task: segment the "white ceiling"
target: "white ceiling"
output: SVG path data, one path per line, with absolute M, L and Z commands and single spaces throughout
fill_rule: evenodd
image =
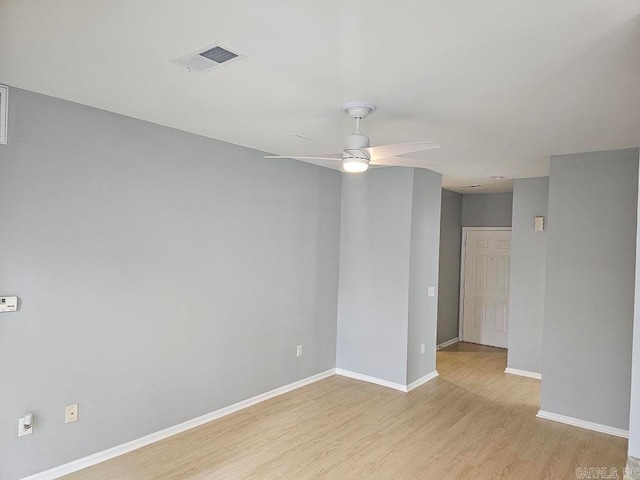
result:
M 276 154 L 310 154 L 329 153 L 291 135 L 301 134 L 339 145 L 353 123 L 338 107 L 345 102 L 366 99 L 379 107 L 363 124 L 374 145 L 426 140 L 438 141 L 443 148 L 411 155 L 444 175 L 444 186 L 458 191 L 461 184 L 480 183 L 491 191 L 511 190 L 510 182 L 492 182 L 489 177 L 502 174 L 506 179 L 548 175 L 548 156 L 554 154 L 640 146 L 640 2 L 636 0 L 357 0 L 266 0 L 165 0 L 0 0 L 0 82 Z M 191 73 L 169 61 L 217 41 L 248 57 L 204 74 Z

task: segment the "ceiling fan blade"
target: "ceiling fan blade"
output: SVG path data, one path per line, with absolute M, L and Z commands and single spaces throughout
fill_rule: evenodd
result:
M 440 145 L 434 142 L 414 142 L 410 143 L 387 145 L 366 148 L 362 149 L 367 152 L 371 160 L 375 160 L 420 151 L 431 149 L 440 148 Z
M 419 160 L 400 157 L 396 156 L 391 156 L 393 157 L 381 158 L 370 161 L 370 165 L 375 166 L 400 166 L 404 167 L 425 168 L 432 168 L 433 164 L 423 160 Z
M 344 150 L 341 149 L 332 145 L 322 142 L 316 140 L 305 136 L 294 134 L 294 136 L 299 138 L 313 142 L 318 144 L 332 149 L 333 150 L 342 154 L 345 153 Z
M 310 156 L 266 156 L 263 158 L 272 159 L 286 159 L 307 160 L 320 160 L 341 161 L 343 160 L 342 155 L 338 156 L 339 155 L 331 156 L 330 155 L 320 157 Z

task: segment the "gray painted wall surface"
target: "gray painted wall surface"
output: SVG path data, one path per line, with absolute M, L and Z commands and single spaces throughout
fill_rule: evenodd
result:
M 629 422 L 632 328 L 634 301 L 635 254 L 638 189 L 638 148 L 557 156 L 551 157 L 545 307 L 543 334 L 543 372 L 541 409 L 547 411 L 627 430 Z
M 547 230 L 549 222 L 548 213 L 549 177 L 518 179 L 513 182 L 513 217 L 511 251 L 509 322 L 508 367 L 517 369 L 540 373 L 542 369 L 542 331 L 544 316 Z M 545 216 L 545 232 L 535 232 L 533 219 L 537 216 Z
M 409 309 L 407 360 L 407 384 L 412 382 L 436 370 L 436 339 L 438 308 L 438 296 L 428 297 L 428 287 L 438 287 L 438 275 L 441 199 L 441 175 L 425 169 L 414 169 L 413 199 L 411 225 Z M 421 343 L 425 343 L 425 352 L 421 353 Z
M 411 234 L 411 212 L 413 196 L 413 169 L 397 167 L 371 170 L 363 175 L 344 175 L 342 187 L 342 213 L 340 239 L 340 272 L 338 306 L 336 367 L 404 385 L 407 377 L 408 302 Z
M 347 175 L 343 177 L 337 341 L 336 367 L 403 385 L 435 370 L 435 334 L 437 318 L 437 297 L 427 297 L 428 286 L 437 286 L 441 175 L 427 170 L 403 168 L 387 168 L 368 171 L 365 175 Z M 423 341 L 426 345 L 425 355 L 420 353 L 420 345 Z
M 640 249 L 640 208 L 638 214 L 636 245 L 636 256 L 635 291 L 633 336 L 632 369 L 630 411 L 629 440 L 628 448 L 629 456 L 640 458 L 640 258 L 637 254 Z M 640 204 L 640 193 L 638 199 Z
M 458 336 L 460 288 L 460 269 L 462 226 L 462 195 L 455 192 L 443 189 L 441 197 L 441 215 L 439 267 L 438 305 L 437 344 L 441 344 Z
M 341 175 L 337 172 L 293 161 L 273 162 L 262 159 L 263 153 L 11 88 L 9 144 L 0 148 L 0 293 L 18 295 L 22 301 L 20 312 L 0 315 L 0 479 L 13 480 L 122 443 L 334 367 L 335 357 Z M 35 412 L 34 434 L 17 438 L 17 419 L 28 411 Z M 64 425 L 64 405 L 79 402 L 79 422 Z M 304 344 L 304 356 L 295 358 L 296 344 Z
M 512 193 L 483 194 L 463 194 L 462 221 L 464 227 L 510 227 L 512 224 Z

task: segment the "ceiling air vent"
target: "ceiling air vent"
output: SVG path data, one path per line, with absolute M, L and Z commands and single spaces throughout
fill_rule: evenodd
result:
M 8 87 L 0 85 L 0 144 L 7 144 L 8 117 Z
M 197 51 L 172 60 L 173 63 L 186 67 L 189 71 L 193 71 L 202 73 L 225 64 L 231 63 L 245 57 L 234 50 L 233 51 L 217 43 L 203 48 Z

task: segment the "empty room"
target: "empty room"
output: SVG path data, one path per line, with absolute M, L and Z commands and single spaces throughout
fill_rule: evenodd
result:
M 640 479 L 640 271 L 638 220 L 640 144 L 640 4 L 635 0 L 484 1 L 387 0 L 290 1 L 0 0 L 0 480 L 439 479 Z

